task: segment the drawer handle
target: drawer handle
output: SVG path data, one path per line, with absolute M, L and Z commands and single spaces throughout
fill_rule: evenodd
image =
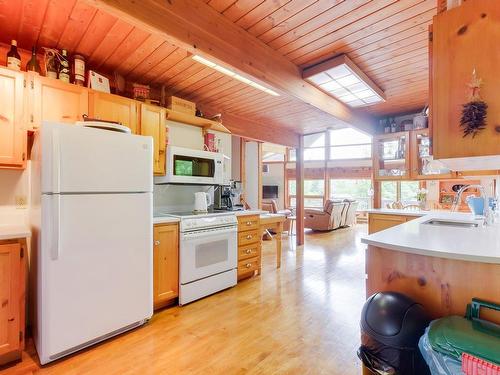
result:
M 247 263 L 246 266 L 246 268 L 249 268 L 253 265 L 251 263 Z
M 246 224 L 248 226 L 252 225 L 252 222 L 251 221 L 247 221 Z
M 252 250 L 251 249 L 247 249 L 246 252 L 246 254 L 251 254 Z
M 247 235 L 246 238 L 247 239 L 249 240 L 252 239 L 253 236 L 251 235 Z

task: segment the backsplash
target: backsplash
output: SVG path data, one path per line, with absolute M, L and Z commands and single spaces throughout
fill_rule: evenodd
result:
M 199 192 L 207 192 L 213 200 L 214 190 L 213 186 L 195 185 L 154 185 L 153 194 L 153 203 L 154 211 L 165 211 L 169 212 L 176 211 L 192 211 L 194 208 L 194 193 Z
M 30 184 L 30 164 L 29 161 L 26 170 L 0 170 L 0 225 L 5 224 L 9 224 L 24 223 L 28 222 L 29 218 Z

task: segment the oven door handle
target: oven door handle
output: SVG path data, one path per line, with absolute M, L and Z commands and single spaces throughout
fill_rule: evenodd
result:
M 237 231 L 237 226 L 233 226 L 235 227 L 224 228 L 226 229 L 206 230 L 199 231 L 185 232 L 181 233 L 182 238 L 187 239 L 191 239 L 203 237 L 217 236 L 218 235 L 232 233 L 236 233 Z

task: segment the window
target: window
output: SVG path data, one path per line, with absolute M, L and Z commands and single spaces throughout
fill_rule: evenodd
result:
M 383 181 L 381 184 L 381 205 L 384 209 L 389 204 L 396 202 L 401 202 L 402 205 L 405 206 L 412 204 L 418 204 L 417 198 L 417 192 L 420 187 L 420 183 L 417 181 Z
M 370 179 L 330 179 L 330 199 L 339 199 L 346 198 L 358 200 L 359 204 L 357 210 L 361 211 L 372 208 L 372 201 L 373 193 L 372 184 Z
M 265 152 L 262 158 L 263 163 L 264 162 L 283 162 L 285 159 L 285 155 L 281 153 L 271 152 Z
M 326 134 L 324 132 L 320 133 L 306 135 L 304 137 L 304 161 L 312 161 L 325 160 L 325 152 Z
M 319 208 L 323 207 L 324 195 L 324 180 L 316 179 L 304 180 L 304 206 L 307 208 Z M 289 205 L 292 207 L 296 207 L 296 180 L 289 179 L 288 182 L 288 187 Z
M 329 160 L 355 159 L 367 159 L 371 158 L 372 140 L 370 136 L 351 128 L 342 128 L 344 129 L 329 130 L 330 148 Z

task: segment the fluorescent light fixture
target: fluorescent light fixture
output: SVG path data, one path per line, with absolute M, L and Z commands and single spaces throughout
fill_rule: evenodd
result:
M 303 73 L 303 78 L 337 99 L 352 107 L 361 107 L 376 104 L 385 101 L 385 93 L 367 76 L 361 70 L 356 64 L 345 55 L 341 55 L 304 70 Z
M 280 94 L 268 88 L 245 77 L 229 69 L 215 63 L 199 55 L 193 55 L 192 58 L 196 61 L 209 67 L 220 72 L 221 73 L 231 77 L 257 89 L 274 96 L 278 96 Z

